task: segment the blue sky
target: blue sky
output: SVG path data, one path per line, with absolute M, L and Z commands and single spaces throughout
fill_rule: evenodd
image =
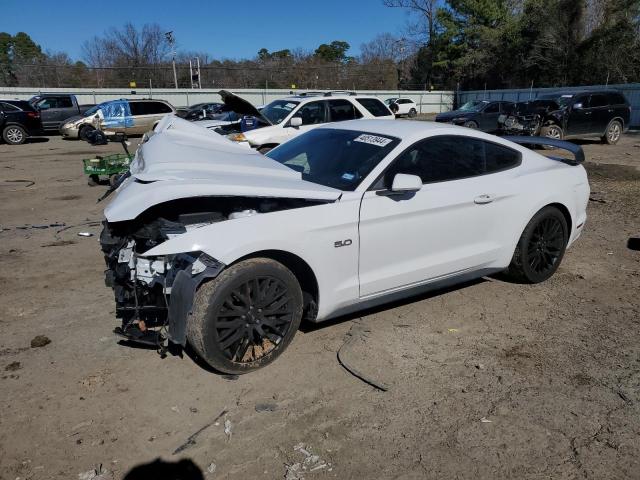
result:
M 0 30 L 14 34 L 20 31 L 26 32 L 46 50 L 67 52 L 73 59 L 81 59 L 81 46 L 83 41 L 110 28 L 130 21 L 135 24 L 157 23 L 168 30 L 173 30 L 180 50 L 208 52 L 213 58 L 252 58 L 262 46 L 272 51 L 287 48 L 315 49 L 319 44 L 339 40 L 347 41 L 351 46 L 350 55 L 358 55 L 361 44 L 384 32 L 400 34 L 408 18 L 403 10 L 384 7 L 381 0 L 318 0 L 314 1 L 264 0 L 154 0 L 108 0 L 104 2 L 84 2 L 61 0 L 0 0 Z

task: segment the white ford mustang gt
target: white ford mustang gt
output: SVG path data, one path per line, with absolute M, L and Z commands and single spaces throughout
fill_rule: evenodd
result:
M 221 372 L 243 373 L 262 367 L 277 358 L 291 341 L 303 318 L 316 322 L 417 293 L 502 271 L 517 282 L 542 282 L 557 270 L 567 247 L 579 237 L 585 222 L 589 188 L 580 147 L 555 140 L 526 137 L 516 142 L 552 143 L 573 153 L 574 159 L 548 158 L 510 141 L 466 128 L 428 122 L 361 120 L 330 124 L 308 132 L 263 155 L 236 145 L 175 117 L 164 122 L 138 150 L 128 178 L 121 183 L 105 212 L 106 220 L 101 242 L 107 265 L 106 283 L 114 289 L 118 316 L 123 324 L 115 332 L 134 340 L 175 346 L 189 343 L 206 362 Z

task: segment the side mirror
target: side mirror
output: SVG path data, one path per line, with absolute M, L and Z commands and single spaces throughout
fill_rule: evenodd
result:
M 295 117 L 292 117 L 289 123 L 290 126 L 296 128 L 302 126 L 302 118 L 298 116 L 293 116 Z
M 399 173 L 394 176 L 392 184 L 391 191 L 395 193 L 403 193 L 416 192 L 420 190 L 423 184 L 422 180 L 419 176 L 415 175 L 405 174 Z
M 578 110 L 583 108 L 583 103 L 579 102 L 573 105 L 573 109 Z

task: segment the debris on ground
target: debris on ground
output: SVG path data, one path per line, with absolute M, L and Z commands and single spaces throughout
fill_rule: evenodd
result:
M 5 367 L 5 371 L 15 371 L 20 369 L 21 367 L 21 363 L 17 361 L 15 361 L 9 364 Z
M 188 439 L 181 445 L 174 450 L 173 455 L 177 454 L 196 444 L 196 438 L 204 431 L 213 425 L 217 425 L 219 419 L 229 412 L 225 409 L 211 422 L 207 424 L 188 437 Z M 225 427 L 225 434 L 226 432 L 226 425 Z
M 30 343 L 31 347 L 32 348 L 36 348 L 43 347 L 51 343 L 51 340 L 46 336 L 42 335 L 38 335 L 32 339 Z
M 256 412 L 272 412 L 276 410 L 277 410 L 277 405 L 272 403 L 257 403 L 255 407 Z
M 332 471 L 331 463 L 328 463 L 321 459 L 319 455 L 312 454 L 309 450 L 302 442 L 293 447 L 294 451 L 301 453 L 305 457 L 301 462 L 297 462 L 290 464 L 286 464 L 285 480 L 304 480 L 304 475 L 307 473 L 313 473 L 326 468 L 328 472 Z
M 107 470 L 103 468 L 101 463 L 97 468 L 84 472 L 78 474 L 78 480 L 110 480 L 113 478 Z
M 345 358 L 345 351 L 348 351 L 350 345 L 357 340 L 362 340 L 362 338 L 366 332 L 359 322 L 355 322 L 347 334 L 347 337 L 343 344 L 337 352 L 337 358 L 339 362 L 349 373 L 377 389 L 383 391 L 388 391 L 388 387 L 384 384 L 368 377 L 352 366 Z
M 228 440 L 230 440 L 232 433 L 232 425 L 230 420 L 228 419 L 226 419 L 224 423 L 224 432 L 227 437 Z
M 481 423 L 491 423 L 493 422 L 485 417 L 482 417 L 480 420 Z
M 207 472 L 210 473 L 215 473 L 217 467 L 215 463 L 213 462 L 211 462 L 207 468 Z
M 78 234 L 76 235 L 83 237 L 90 237 L 94 236 L 94 234 L 90 232 L 78 232 Z

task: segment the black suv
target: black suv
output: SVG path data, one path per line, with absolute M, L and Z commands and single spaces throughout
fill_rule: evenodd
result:
M 534 102 L 525 102 L 517 104 L 512 114 L 499 118 L 503 132 L 511 134 L 540 135 L 558 139 L 564 139 L 586 137 L 600 137 L 603 143 L 614 144 L 618 142 L 622 133 L 628 130 L 631 112 L 630 105 L 622 93 L 614 90 L 601 90 L 564 93 L 547 94 L 539 96 Z
M 28 136 L 43 135 L 40 114 L 28 101 L 12 100 L 0 100 L 0 130 L 3 139 L 7 144 L 18 145 L 24 143 Z
M 508 101 L 497 101 L 475 100 L 467 102 L 458 109 L 453 111 L 440 113 L 435 118 L 435 122 L 451 123 L 491 133 L 495 132 L 499 130 L 498 120 L 501 114 L 505 114 L 510 112 L 514 104 Z

